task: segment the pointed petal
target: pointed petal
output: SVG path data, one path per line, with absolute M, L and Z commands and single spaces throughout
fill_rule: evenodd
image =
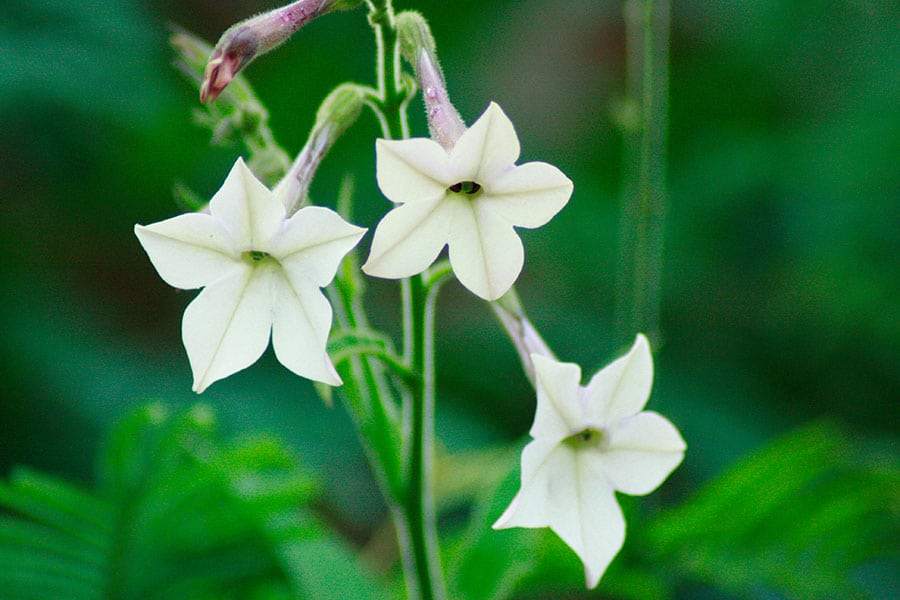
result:
M 520 155 L 520 145 L 513 125 L 501 108 L 495 103 L 491 102 L 487 109 L 459 139 L 451 152 L 452 172 L 457 179 L 475 181 L 485 185 L 498 173 L 512 166 Z
M 618 359 L 597 373 L 583 391 L 583 399 L 590 422 L 600 426 L 609 425 L 624 417 L 635 415 L 643 409 L 650 395 L 653 377 L 653 364 L 648 341 L 642 334 L 638 334 L 636 341 L 627 355 Z
M 515 226 L 530 228 L 535 228 L 544 225 L 563 208 L 570 198 L 573 188 L 572 182 L 556 167 L 542 162 L 531 162 L 503 172 L 493 179 L 484 183 L 485 195 L 484 200 L 485 206 L 500 214 Z
M 362 267 L 363 272 L 373 276 L 394 279 L 411 276 L 423 272 L 436 258 L 450 237 L 450 229 L 453 219 L 452 206 L 442 199 L 437 201 L 408 203 L 393 209 L 383 218 L 376 228 L 367 262 Z
M 577 364 L 560 362 L 540 354 L 532 354 L 531 358 L 535 367 L 537 395 L 537 404 L 534 422 L 529 434 L 535 438 L 547 438 L 561 440 L 577 432 L 584 427 L 580 413 L 579 398 L 579 386 L 581 375 L 581 369 Z
M 554 490 L 550 512 L 550 526 L 578 555 L 584 563 L 587 588 L 594 588 L 604 572 L 624 543 L 625 531 L 625 520 L 615 498 L 613 489 L 605 476 L 595 453 L 585 452 L 576 452 L 566 471 L 567 479 L 561 482 Z
M 422 200 L 430 200 L 443 195 L 448 187 L 456 182 L 448 180 L 449 158 L 443 148 L 432 140 L 425 138 L 414 138 L 405 140 L 384 140 L 380 139 L 376 141 L 376 175 L 379 187 L 386 198 L 396 203 L 416 202 Z
M 171 286 L 182 289 L 192 289 L 205 286 L 219 279 L 240 266 L 240 253 L 234 249 L 234 243 L 228 231 L 214 218 L 205 214 L 193 213 L 178 216 L 146 226 L 135 225 L 135 233 L 153 265 L 163 280 Z
M 278 231 L 285 218 L 285 207 L 278 197 L 261 183 L 245 164 L 242 158 L 238 158 L 222 186 L 210 202 L 210 214 L 215 218 L 220 219 L 229 228 L 240 251 L 250 250 L 269 251 L 268 244 Z
M 267 346 L 272 322 L 270 289 L 272 270 L 264 268 L 255 268 L 245 265 L 230 276 L 206 287 L 186 309 L 182 324 L 183 341 L 187 351 L 194 377 L 194 391 L 200 393 L 212 383 L 247 367 L 255 362 L 262 354 Z
M 487 209 L 481 199 L 474 201 L 458 197 L 451 197 L 447 200 L 452 202 L 455 208 L 449 244 L 449 258 L 454 271 L 461 284 L 483 299 L 490 301 L 498 299 L 510 289 L 520 273 L 524 263 L 524 250 L 520 239 L 508 221 Z
M 291 272 L 293 279 L 308 281 L 318 287 L 324 287 L 331 282 L 342 259 L 361 239 L 367 230 L 347 223 L 336 212 L 323 207 L 309 206 L 301 209 L 290 218 L 272 241 L 270 253 L 281 263 L 283 268 Z
M 529 443 L 523 450 L 521 462 L 521 488 L 505 512 L 493 525 L 493 529 L 503 529 L 513 527 L 545 527 L 550 525 L 549 511 L 551 503 L 550 496 L 558 491 L 566 494 L 566 489 L 560 487 L 558 478 L 572 469 L 568 462 L 572 458 L 570 450 L 559 446 L 555 440 L 537 439 Z
M 494 529 L 513 527 L 538 527 L 549 526 L 584 562 L 587 587 L 593 588 L 623 545 L 625 533 L 625 521 L 614 495 L 614 491 L 604 473 L 596 453 L 578 452 L 569 447 L 544 440 L 535 440 L 524 449 L 522 459 L 522 486 L 512 503 L 494 525 Z
M 611 438 L 609 446 L 603 454 L 602 462 L 605 473 L 617 490 L 632 495 L 645 495 L 655 490 L 682 461 L 686 447 L 685 442 L 671 422 L 655 412 L 645 411 L 634 416 L 623 419 L 610 431 Z
M 318 287 L 302 279 L 293 278 L 289 273 L 283 272 L 277 276 L 272 286 L 273 294 L 274 320 L 272 332 L 273 347 L 278 360 L 291 371 L 303 377 L 336 386 L 342 383 L 326 352 L 327 341 L 332 321 L 332 308 Z

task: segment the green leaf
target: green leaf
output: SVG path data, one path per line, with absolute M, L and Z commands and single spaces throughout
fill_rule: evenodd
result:
M 863 439 L 852 444 L 837 426 L 821 422 L 801 429 L 751 455 L 702 489 L 680 506 L 664 511 L 639 531 L 640 543 L 653 560 L 665 564 L 685 577 L 750 597 L 775 592 L 794 598 L 868 597 L 853 576 L 854 570 L 869 561 L 883 559 L 886 540 L 895 540 L 900 530 L 896 512 L 900 475 L 896 456 L 870 464 L 866 463 Z
M 11 514 L 0 514 L 0 597 L 12 599 L 53 598 L 79 599 L 104 598 L 190 599 L 207 598 L 383 598 L 391 588 L 369 572 L 350 546 L 324 524 L 308 506 L 319 488 L 282 443 L 265 435 L 225 443 L 217 436 L 213 412 L 202 404 L 176 414 L 159 404 L 150 404 L 129 415 L 111 432 L 98 462 L 99 486 L 94 493 L 25 469 L 17 469 L 8 482 L 0 483 L 0 506 Z

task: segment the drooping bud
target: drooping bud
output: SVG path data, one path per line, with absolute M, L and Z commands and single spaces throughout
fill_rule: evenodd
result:
M 250 18 L 231 27 L 220 38 L 207 64 L 200 93 L 201 102 L 213 101 L 227 86 L 238 72 L 256 58 L 272 50 L 285 41 L 302 26 L 321 15 L 338 10 L 352 9 L 362 4 L 363 0 L 301 0 Z
M 420 13 L 407 11 L 397 15 L 396 20 L 399 38 L 401 55 L 414 67 L 419 86 L 422 91 L 431 137 L 449 151 L 466 129 L 466 125 L 457 111 L 450 101 L 444 77 L 437 58 L 434 40 L 427 23 Z
M 308 190 L 315 172 L 325 155 L 340 136 L 357 120 L 363 105 L 364 93 L 358 85 L 345 83 L 334 89 L 325 99 L 318 110 L 315 122 L 305 145 L 290 169 L 274 190 L 284 203 L 289 217 L 307 202 Z
M 212 144 L 225 146 L 239 144 L 244 146 L 248 165 L 253 173 L 269 187 L 281 179 L 292 163 L 290 158 L 275 141 L 268 124 L 268 113 L 245 78 L 238 74 L 230 84 L 230 93 L 215 103 L 194 110 L 195 123 L 213 132 Z M 202 81 L 206 59 L 213 50 L 211 45 L 188 31 L 176 29 L 169 41 L 176 53 L 175 66 L 189 81 L 199 86 Z

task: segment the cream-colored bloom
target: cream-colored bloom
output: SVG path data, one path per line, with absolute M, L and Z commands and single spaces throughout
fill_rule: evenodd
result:
M 422 138 L 394 141 L 378 140 L 376 144 L 378 183 L 385 197 L 400 205 L 389 212 L 377 226 L 369 257 L 363 269 L 367 274 L 391 279 L 408 277 L 422 272 L 432 264 L 445 245 L 449 245 L 450 262 L 459 281 L 472 292 L 486 300 L 495 300 L 509 290 L 521 271 L 524 261 L 523 246 L 513 227 L 535 228 L 545 224 L 567 203 L 573 188 L 572 182 L 555 167 L 538 161 L 516 166 L 520 151 L 519 142 L 512 124 L 499 106 L 492 102 L 483 115 L 462 135 L 449 152 L 434 140 Z
M 686 446 L 679 433 L 669 421 L 655 412 L 643 411 L 651 390 L 653 371 L 652 359 L 646 338 L 639 334 L 631 351 L 596 374 L 586 387 L 580 387 L 581 370 L 578 365 L 560 362 L 533 353 L 537 382 L 537 406 L 535 420 L 530 432 L 533 439 L 524 449 L 522 457 L 521 488 L 509 507 L 494 525 L 495 529 L 514 527 L 549 527 L 576 552 L 584 564 L 587 587 L 593 588 L 624 543 L 625 520 L 613 494 L 617 491 L 632 495 L 645 495 L 655 490 L 682 461 Z
M 174 287 L 185 289 L 204 288 L 185 310 L 182 326 L 183 339 L 193 373 L 195 392 L 201 392 L 213 383 L 253 364 L 268 347 L 270 335 L 276 356 L 283 365 L 300 376 L 333 385 L 342 384 L 325 350 L 332 319 L 331 307 L 319 288 L 330 284 L 343 257 L 354 247 L 366 230 L 347 223 L 333 211 L 322 207 L 306 207 L 287 219 L 284 204 L 252 174 L 240 158 L 209 205 L 209 214 L 197 213 L 186 214 L 146 226 L 135 225 L 135 233 L 161 278 Z

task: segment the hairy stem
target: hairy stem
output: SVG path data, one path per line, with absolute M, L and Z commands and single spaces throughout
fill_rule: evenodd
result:
M 401 282 L 403 338 L 403 356 L 411 362 L 412 372 L 420 375 L 419 381 L 404 398 L 404 414 L 407 421 L 403 428 L 405 475 L 405 492 L 401 498 L 389 499 L 400 546 L 409 598 L 428 600 L 442 600 L 446 597 L 441 572 L 433 496 L 434 412 L 434 385 L 433 330 L 435 302 L 438 286 L 426 287 L 421 275 Z M 377 70 L 379 98 L 369 100 L 379 117 L 385 139 L 403 139 L 409 137 L 406 109 L 410 96 L 401 78 L 397 32 L 390 0 L 369 0 L 369 20 L 375 31 L 378 51 Z

